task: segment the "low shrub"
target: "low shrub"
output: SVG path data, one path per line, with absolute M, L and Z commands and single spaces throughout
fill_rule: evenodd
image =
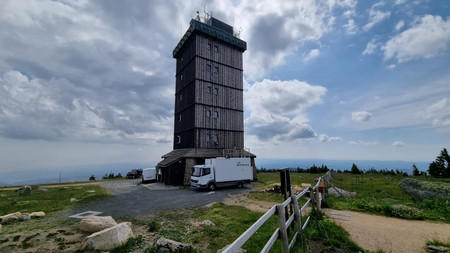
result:
M 450 183 L 445 182 L 427 181 L 409 178 L 403 180 L 399 182 L 399 187 L 416 200 L 421 201 L 427 199 L 431 199 L 450 200 Z
M 420 219 L 422 216 L 422 212 L 421 210 L 417 208 L 404 205 L 400 204 L 395 204 L 397 205 L 392 205 L 392 209 L 391 210 L 392 216 L 401 218 L 410 219 Z

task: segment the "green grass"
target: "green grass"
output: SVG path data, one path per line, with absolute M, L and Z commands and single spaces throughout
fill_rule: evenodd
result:
M 430 200 L 416 201 L 399 187 L 399 182 L 407 177 L 400 175 L 392 175 L 370 174 L 356 175 L 350 174 L 338 173 L 333 176 L 333 183 L 336 187 L 357 193 L 357 197 L 347 197 L 341 198 L 330 196 L 326 199 L 325 205 L 337 209 L 345 209 L 366 212 L 407 219 L 419 219 L 438 220 L 450 223 L 450 208 L 449 201 L 435 200 Z M 422 179 L 430 181 L 436 181 L 436 179 L 425 177 L 412 177 L 416 179 Z
M 89 185 L 85 186 L 72 186 L 47 188 L 47 191 L 41 191 L 33 187 L 33 189 L 29 195 L 21 195 L 19 192 L 11 190 L 0 190 L 0 215 L 16 212 L 25 212 L 29 213 L 37 211 L 44 211 L 45 213 L 49 213 L 63 209 L 68 206 L 71 206 L 77 203 L 83 203 L 102 199 L 110 196 L 106 189 L 100 186 L 94 185 Z M 71 198 L 76 198 L 75 202 L 71 202 Z
M 450 248 L 450 241 L 445 242 L 435 239 L 431 240 L 428 240 L 426 243 L 426 245 L 428 245 L 441 246 Z

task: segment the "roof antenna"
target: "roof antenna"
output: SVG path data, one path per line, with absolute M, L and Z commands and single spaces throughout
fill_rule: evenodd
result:
M 201 17 L 200 19 L 199 11 L 196 12 L 197 14 L 196 20 L 201 22 Z

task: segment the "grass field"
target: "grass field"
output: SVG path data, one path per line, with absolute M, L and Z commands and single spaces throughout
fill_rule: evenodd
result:
M 25 212 L 29 213 L 37 211 L 44 211 L 45 213 L 49 213 L 63 209 L 68 206 L 71 206 L 77 203 L 83 203 L 102 199 L 111 196 L 103 187 L 95 185 L 86 185 L 84 186 L 72 186 L 50 187 L 45 190 L 40 190 L 35 187 L 34 186 L 29 195 L 21 195 L 18 191 L 7 189 L 0 189 L 0 215 L 16 212 Z
M 339 209 L 346 209 L 350 210 L 361 211 L 388 216 L 410 219 L 416 219 L 439 220 L 448 223 L 450 222 L 450 206 L 449 201 L 427 199 L 422 201 L 416 201 L 399 187 L 399 182 L 407 177 L 399 175 L 366 174 L 358 175 L 342 173 L 338 173 L 333 176 L 333 183 L 336 187 L 357 193 L 357 197 L 349 197 L 339 198 L 330 196 L 326 200 L 325 204 L 332 208 Z M 438 179 L 424 176 L 418 177 L 410 177 L 409 178 L 431 181 L 449 182 L 449 179 Z

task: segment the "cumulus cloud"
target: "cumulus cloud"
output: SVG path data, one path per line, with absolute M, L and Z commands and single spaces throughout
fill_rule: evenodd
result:
M 370 120 L 372 116 L 371 113 L 370 113 L 366 111 L 360 111 L 356 112 L 352 112 L 352 120 L 357 121 L 368 121 Z
M 401 20 L 395 25 L 395 30 L 397 31 L 404 27 L 404 22 L 405 21 Z
M 315 58 L 317 58 L 320 54 L 320 50 L 318 49 L 312 49 L 305 57 L 303 60 L 306 62 Z
M 331 137 L 325 134 L 322 134 L 318 136 L 318 140 L 321 142 L 327 142 L 338 141 L 342 141 L 344 140 L 340 137 Z
M 372 146 L 377 145 L 380 143 L 377 141 L 366 141 L 359 140 L 355 141 L 349 141 L 348 143 L 352 145 L 363 146 Z
M 372 6 L 369 12 L 369 22 L 362 28 L 366 31 L 370 30 L 372 27 L 386 19 L 390 16 L 390 12 L 386 11 L 385 12 L 383 11 L 378 10 L 379 7 L 384 6 L 385 3 L 383 2 L 378 2 Z
M 322 98 L 326 92 L 326 88 L 319 86 L 313 86 L 307 83 L 296 80 L 286 81 L 277 81 L 264 79 L 260 82 L 256 82 L 245 91 L 244 98 L 246 108 L 250 115 L 245 119 L 246 125 L 246 133 L 257 136 L 260 140 L 291 141 L 301 139 L 315 138 L 317 135 L 308 123 L 307 116 L 305 110 L 311 106 L 320 103 Z
M 347 34 L 352 35 L 356 33 L 358 29 L 356 25 L 354 20 L 352 19 L 348 19 L 346 24 L 344 26 L 345 29 Z
M 399 62 L 403 62 L 418 58 L 430 58 L 438 55 L 447 50 L 450 39 L 450 20 L 448 17 L 446 20 L 439 16 L 426 15 L 421 18 L 410 28 L 395 36 L 386 43 L 382 48 L 384 51 L 384 58 L 387 60 L 394 58 Z
M 423 119 L 431 121 L 431 124 L 436 127 L 450 127 L 450 110 L 447 109 L 450 107 L 450 103 L 447 98 L 443 98 L 438 101 L 428 106 L 425 110 L 418 113 L 419 117 L 423 118 Z
M 391 70 L 396 68 L 396 65 L 394 64 L 389 64 L 391 65 L 386 65 L 386 68 Z
M 377 42 L 377 39 L 372 39 L 366 46 L 365 50 L 361 53 L 364 55 L 370 55 L 376 52 L 379 47 L 380 47 L 380 43 Z
M 392 146 L 397 147 L 402 147 L 406 144 L 404 142 L 400 141 L 394 141 L 392 144 Z
M 137 94 L 124 93 L 137 98 L 135 102 L 129 101 L 124 106 L 113 102 L 107 103 L 108 99 L 115 100 L 109 96 L 120 96 L 113 91 L 109 92 L 99 89 L 86 90 L 85 88 L 79 87 L 64 79 L 43 80 L 38 78 L 30 79 L 18 71 L 9 71 L 0 76 L 0 136 L 17 139 L 42 139 L 51 141 L 60 140 L 83 140 L 130 141 L 155 141 L 165 135 L 165 131 L 170 130 L 166 127 L 162 127 L 158 124 L 162 122 L 168 123 L 170 117 L 160 113 L 157 108 L 146 108 L 145 104 L 141 104 L 139 98 L 146 98 Z

